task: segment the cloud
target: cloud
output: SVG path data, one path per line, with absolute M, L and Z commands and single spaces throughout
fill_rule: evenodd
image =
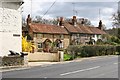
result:
M 117 8 L 117 2 L 95 2 L 97 1 L 93 2 L 74 2 L 74 4 L 73 6 L 73 2 L 65 2 L 61 0 L 62 1 L 58 1 L 58 0 L 57 1 L 54 5 L 48 12 L 44 17 L 45 18 L 56 18 L 57 16 L 70 17 L 72 17 L 75 13 L 78 17 L 82 17 L 90 19 L 92 23 L 93 23 L 96 27 L 99 21 L 99 10 L 100 8 L 101 12 L 100 16 L 102 20 L 104 20 L 106 26 L 111 27 L 111 18 L 113 13 L 116 12 Z M 25 0 L 25 2 L 23 6 L 24 7 L 23 10 L 23 17 L 25 17 L 26 19 L 27 14 L 32 14 L 32 17 L 34 17 L 38 15 L 39 16 L 43 16 L 45 13 L 55 0 L 47 1 L 49 2 L 45 1 L 47 2 L 42 2 L 38 0 L 32 0 L 32 9 L 31 6 L 31 1 L 29 0 Z M 73 7 L 75 11 L 76 10 L 76 14 L 74 10 L 74 12 L 73 13 Z

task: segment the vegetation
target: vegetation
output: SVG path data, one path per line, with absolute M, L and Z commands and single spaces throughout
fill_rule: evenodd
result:
M 118 11 L 112 15 L 113 21 L 113 26 L 117 27 L 115 28 L 120 28 L 120 11 Z
M 72 60 L 72 56 L 69 54 L 64 54 L 64 61 Z
M 34 23 L 38 23 L 47 24 L 53 24 L 57 25 L 57 20 L 53 19 L 54 20 L 48 19 L 44 19 L 40 16 L 36 16 L 34 20 L 33 21 Z
M 22 37 L 22 51 L 25 52 L 32 52 L 33 48 L 35 48 L 35 47 L 32 43 L 27 41 L 27 37 Z
M 120 53 L 120 49 L 119 51 L 120 46 L 108 45 L 90 45 L 84 46 L 76 45 L 72 45 L 70 46 L 66 49 L 67 53 L 68 54 L 72 56 L 72 58 L 83 57 L 89 57 L 96 56 L 109 55 L 116 55 L 116 51 L 118 53 Z

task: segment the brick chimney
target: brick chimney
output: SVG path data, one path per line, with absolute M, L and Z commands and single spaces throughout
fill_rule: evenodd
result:
M 62 17 L 60 17 L 59 22 L 59 26 L 64 26 L 64 18 Z
M 29 14 L 26 21 L 27 21 L 27 26 L 31 25 L 31 19 L 30 14 Z
M 76 26 L 77 22 L 76 16 L 73 16 L 72 20 L 72 24 L 75 26 Z
M 85 24 L 85 21 L 83 17 L 81 23 L 84 27 Z
M 98 28 L 101 30 L 103 30 L 103 26 L 102 21 L 101 19 L 99 22 Z

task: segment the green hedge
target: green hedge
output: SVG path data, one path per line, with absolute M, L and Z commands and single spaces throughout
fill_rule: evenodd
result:
M 120 46 L 106 45 L 92 45 L 80 46 L 76 45 L 72 45 L 70 46 L 66 49 L 68 53 L 69 54 L 73 56 L 75 58 L 79 56 L 80 57 L 87 57 L 96 56 L 109 55 L 115 55 L 117 51 L 118 52 L 120 53 Z

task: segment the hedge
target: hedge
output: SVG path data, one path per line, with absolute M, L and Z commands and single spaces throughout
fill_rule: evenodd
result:
M 70 46 L 66 49 L 68 53 L 69 54 L 73 56 L 75 57 L 73 58 L 79 57 L 77 56 L 82 57 L 87 57 L 96 56 L 109 55 L 115 55 L 117 51 L 118 52 L 120 53 L 120 46 L 106 45 L 88 45 L 84 46 L 76 45 L 72 45 Z

